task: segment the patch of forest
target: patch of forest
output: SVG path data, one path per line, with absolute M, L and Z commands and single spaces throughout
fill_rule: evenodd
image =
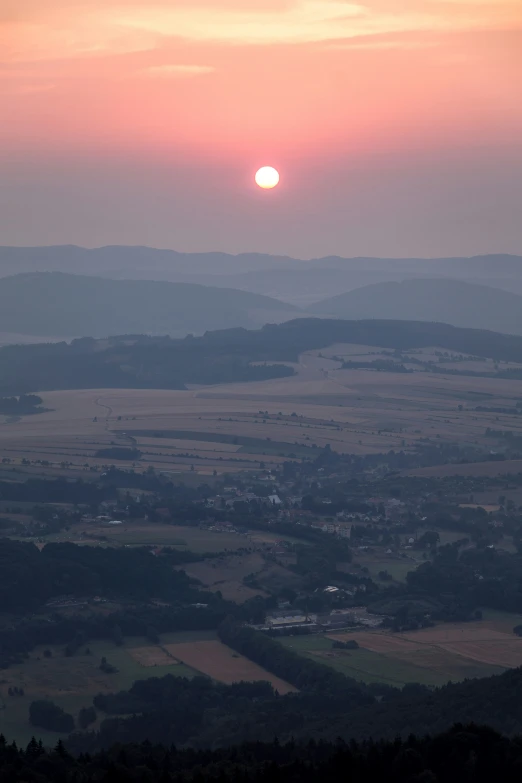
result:
M 229 616 L 239 621 L 263 622 L 265 607 L 263 599 L 253 598 L 240 606 L 225 600 L 218 594 L 201 590 L 198 582 L 177 567 L 186 563 L 205 559 L 206 555 L 199 555 L 188 551 L 164 548 L 159 556 L 153 556 L 147 547 L 113 548 L 81 546 L 70 543 L 49 543 L 40 551 L 34 544 L 0 538 L 0 604 L 4 613 L 0 625 L 0 668 L 6 668 L 14 663 L 21 663 L 25 654 L 39 645 L 64 645 L 65 654 L 72 654 L 89 640 L 112 639 L 116 628 L 125 636 L 147 636 L 152 627 L 157 634 L 185 630 L 214 630 Z M 119 610 L 100 613 L 88 602 L 97 595 L 121 603 Z M 72 612 L 76 599 L 83 603 L 77 613 L 60 614 L 53 604 L 53 599 L 72 599 Z
M 410 373 L 414 371 L 408 369 L 401 363 L 389 360 L 381 360 L 383 359 L 365 362 L 350 360 L 343 362 L 342 369 L 369 369 L 381 372 L 402 373 Z
M 41 407 L 43 402 L 42 398 L 36 395 L 30 394 L 26 395 L 22 394 L 17 397 L 0 397 L 0 414 L 8 416 L 20 416 L 46 412 L 47 409 Z
M 178 601 L 197 600 L 199 593 L 185 573 L 172 567 L 199 558 L 194 554 L 176 550 L 167 550 L 159 557 L 153 557 L 147 547 L 125 548 L 113 548 L 86 546 L 79 546 L 72 543 L 49 543 L 41 550 L 32 544 L 8 539 L 0 539 L 0 604 L 4 610 L 14 613 L 34 611 L 56 596 L 69 595 L 84 596 L 106 594 L 137 600 L 149 600 L 153 598 L 171 598 Z
M 263 652 L 255 653 L 249 643 L 239 639 L 242 631 L 238 629 L 235 640 L 228 632 L 224 639 L 250 654 L 271 672 L 279 671 L 302 687 L 299 692 L 280 696 L 266 683 L 253 683 L 249 698 L 238 699 L 240 685 L 222 685 L 205 678 L 184 679 L 171 676 L 137 681 L 130 690 L 95 697 L 94 704 L 99 714 L 106 713 L 97 732 L 70 735 L 67 746 L 74 752 L 94 752 L 118 742 L 139 742 L 151 737 L 164 744 L 186 744 L 195 748 L 225 747 L 253 739 L 268 743 L 275 735 L 283 742 L 312 736 L 328 741 L 375 738 L 391 740 L 418 732 L 423 735 L 448 730 L 453 723 L 487 723 L 497 730 L 510 735 L 522 732 L 522 670 L 514 669 L 493 677 L 466 681 L 433 689 L 417 684 L 406 685 L 402 690 L 383 684 L 364 685 L 323 665 L 296 655 L 273 640 L 260 642 Z
M 201 337 L 189 336 L 183 339 L 158 338 L 142 336 L 112 338 L 103 346 L 92 338 L 83 338 L 66 343 L 19 346 L 6 346 L 0 349 L 0 392 L 7 394 L 23 394 L 37 390 L 95 388 L 145 388 L 182 389 L 188 384 L 212 384 L 261 380 L 291 376 L 294 372 L 293 368 L 272 362 L 296 361 L 301 353 L 308 350 L 324 348 L 335 343 L 356 343 L 402 350 L 418 349 L 435 345 L 443 349 L 505 361 L 522 362 L 522 337 L 481 330 L 460 328 L 438 323 L 369 320 L 365 321 L 350 321 L 304 318 L 278 325 L 268 324 L 258 331 L 238 328 L 207 332 Z

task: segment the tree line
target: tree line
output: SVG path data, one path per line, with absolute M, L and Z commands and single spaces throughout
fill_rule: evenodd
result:
M 18 416 L 43 412 L 46 410 L 41 407 L 43 401 L 41 397 L 32 394 L 22 395 L 15 397 L 0 397 L 0 414 L 10 416 Z
M 407 685 L 400 689 L 381 684 L 367 686 L 353 681 L 331 670 L 332 675 L 302 667 L 301 661 L 295 661 L 295 670 L 287 658 L 264 654 L 255 656 L 249 647 L 249 653 L 270 671 L 301 685 L 300 692 L 279 696 L 267 685 L 254 684 L 249 698 L 235 699 L 236 686 L 215 685 L 208 677 L 204 686 L 195 678 L 181 683 L 179 678 L 163 678 L 136 683 L 128 692 L 97 696 L 94 705 L 98 713 L 108 713 L 98 732 L 71 735 L 66 743 L 71 751 L 91 753 L 117 742 L 138 742 L 153 736 L 164 744 L 185 744 L 196 748 L 223 747 L 250 740 L 269 741 L 276 735 L 283 741 L 306 739 L 311 736 L 334 743 L 337 738 L 361 740 L 372 737 L 390 740 L 417 732 L 422 735 L 447 731 L 454 722 L 469 723 L 474 721 L 490 725 L 496 730 L 511 735 L 522 732 L 522 705 L 519 695 L 522 689 L 522 673 L 520 669 L 510 670 L 501 675 L 453 684 L 434 689 L 416 684 Z M 128 718 L 115 715 L 121 710 L 127 712 Z M 322 670 L 321 663 L 309 662 Z
M 312 783 L 337 783 L 341 780 L 359 783 L 376 780 L 398 783 L 484 783 L 495 780 L 511 783 L 518 783 L 522 766 L 522 738 L 503 736 L 485 725 L 457 724 L 444 733 L 424 736 L 418 732 L 402 740 L 378 741 L 342 741 L 323 742 L 311 739 L 281 743 L 277 738 L 265 743 L 254 740 L 226 748 L 208 750 L 180 749 L 159 743 L 156 737 L 144 743 L 119 743 L 104 752 L 72 756 L 60 741 L 53 749 L 47 749 L 34 738 L 23 749 L 0 738 L 0 781 L 7 783 L 31 781 L 42 783 L 92 783 L 100 781 L 107 783 L 201 783 L 210 779 L 223 783 Z
M 522 337 L 479 330 L 452 327 L 444 324 L 394 321 L 346 321 L 330 319 L 302 318 L 279 325 L 268 324 L 260 330 L 228 329 L 205 333 L 202 337 L 175 339 L 134 336 L 132 340 L 116 337 L 103 346 L 93 339 L 85 338 L 66 343 L 4 347 L 0 349 L 0 391 L 5 394 L 22 394 L 39 389 L 116 388 L 161 388 L 182 389 L 188 383 L 216 383 L 260 380 L 292 375 L 295 371 L 287 366 L 269 362 L 296 361 L 302 351 L 324 348 L 335 343 L 357 343 L 399 349 L 424 347 L 438 345 L 445 349 L 470 354 L 480 354 L 494 359 L 518 362 L 522 361 Z
M 31 543 L 7 539 L 0 539 L 0 603 L 5 611 L 16 612 L 35 610 L 54 597 L 63 595 L 92 596 L 99 594 L 138 600 L 161 598 L 176 600 L 197 600 L 198 593 L 185 573 L 172 567 L 199 558 L 177 550 L 168 550 L 159 557 L 153 557 L 147 547 L 129 548 L 111 548 L 80 546 L 70 543 L 49 543 L 41 551 Z

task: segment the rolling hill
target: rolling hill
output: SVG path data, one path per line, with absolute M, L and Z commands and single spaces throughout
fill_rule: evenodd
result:
M 295 317 L 297 308 L 262 295 L 222 288 L 213 288 L 195 284 L 134 280 L 115 280 L 53 272 L 21 274 L 0 279 L 0 332 L 65 338 L 87 336 L 98 337 L 123 333 L 183 336 L 189 333 L 201 334 L 210 329 L 262 325 L 268 321 L 279 322 Z
M 486 329 L 509 334 L 522 334 L 522 296 L 507 291 L 457 280 L 439 279 L 412 279 L 399 282 L 386 282 L 365 286 L 308 306 L 308 312 L 322 316 L 332 316 L 344 319 L 391 319 L 441 322 L 460 327 Z
M 403 350 L 434 346 L 444 349 L 506 361 L 522 363 L 522 337 L 471 329 L 461 329 L 444 324 L 406 321 L 367 320 L 363 321 L 309 318 L 268 325 L 256 331 L 239 328 L 206 332 L 203 336 L 172 339 L 167 337 L 125 336 L 99 340 L 85 338 L 66 343 L 31 345 L 12 345 L 0 348 L 0 394 L 9 395 L 48 390 L 94 388 L 183 389 L 189 384 L 212 384 L 263 380 L 293 375 L 295 371 L 284 362 L 295 362 L 301 353 L 308 350 L 325 348 L 336 343 L 351 343 Z
M 57 271 L 75 274 L 85 274 L 116 278 L 158 279 L 175 281 L 207 275 L 231 275 L 259 269 L 284 268 L 301 269 L 303 262 L 292 258 L 252 253 L 245 253 L 237 256 L 219 252 L 197 253 L 182 253 L 172 250 L 138 246 L 106 246 L 92 249 L 71 245 L 23 247 L 0 246 L 0 277 L 28 272 Z
M 363 286 L 389 281 L 399 281 L 411 278 L 438 278 L 459 279 L 522 294 L 522 257 L 504 254 L 448 258 L 379 258 L 363 257 L 347 258 L 332 256 L 308 260 L 254 253 L 234 255 L 219 252 L 197 253 L 182 253 L 172 250 L 130 246 L 110 246 L 90 249 L 74 246 L 14 247 L 2 246 L 0 250 L 0 278 L 21 273 L 58 271 L 66 273 L 124 280 L 158 280 L 189 283 L 243 290 L 266 295 L 302 306 Z

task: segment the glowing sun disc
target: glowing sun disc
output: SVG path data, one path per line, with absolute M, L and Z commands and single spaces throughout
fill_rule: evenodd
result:
M 266 166 L 261 168 L 256 172 L 255 181 L 258 186 L 263 189 L 271 189 L 277 186 L 280 180 L 279 172 L 274 167 Z

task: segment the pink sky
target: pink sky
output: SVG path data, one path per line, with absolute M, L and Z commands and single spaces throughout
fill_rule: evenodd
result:
M 185 250 L 260 251 L 298 255 L 443 255 L 522 251 L 522 3 L 509 0 L 369 0 L 358 3 L 322 0 L 6 0 L 0 6 L 0 243 L 5 244 L 147 244 Z M 274 164 L 281 172 L 281 186 L 264 194 L 252 184 L 256 168 Z

